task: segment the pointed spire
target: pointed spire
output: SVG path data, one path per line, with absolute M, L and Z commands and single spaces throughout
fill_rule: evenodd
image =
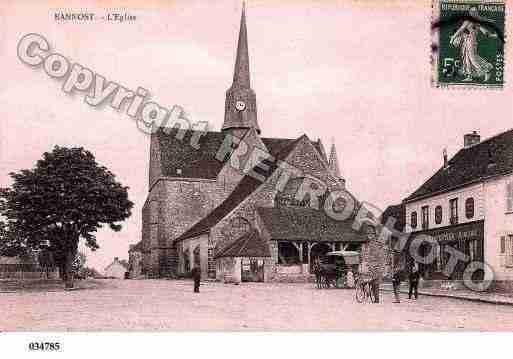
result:
M 248 46 L 245 6 L 245 2 L 243 4 L 235 65 L 233 80 L 232 84 L 226 93 L 225 108 L 225 119 L 222 128 L 223 131 L 228 131 L 240 137 L 249 129 L 254 128 L 260 135 L 260 130 L 257 121 L 257 110 L 256 95 L 250 86 L 250 78 Z
M 329 159 L 328 168 L 332 174 L 333 175 L 338 178 L 341 178 L 339 166 L 336 149 L 334 139 L 332 139 L 332 145 Z
M 234 72 L 233 83 L 246 88 L 250 88 L 249 56 L 248 51 L 247 26 L 246 28 L 245 2 L 244 0 L 243 5 L 241 18 L 236 60 Z

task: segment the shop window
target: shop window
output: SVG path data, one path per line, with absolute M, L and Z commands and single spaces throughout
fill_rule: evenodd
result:
M 475 207 L 474 200 L 471 196 L 470 198 L 467 198 L 465 202 L 465 208 L 466 218 L 469 219 L 473 218 L 475 213 Z
M 429 208 L 428 206 L 424 206 L 421 208 L 422 214 L 422 229 L 424 229 L 424 230 L 429 228 Z
M 456 197 L 455 199 L 451 199 L 449 203 L 450 203 L 450 223 L 453 224 L 453 225 L 458 223 L 458 200 Z
M 442 270 L 442 266 L 443 260 L 442 256 L 443 256 L 442 246 L 441 245 L 437 245 L 435 246 L 434 247 L 435 267 L 435 271 L 439 272 L 440 271 Z
M 437 224 L 441 224 L 443 219 L 443 210 L 441 205 L 435 207 L 435 223 Z
M 416 213 L 415 211 L 411 213 L 411 226 L 412 228 L 416 228 L 417 226 L 417 211 Z

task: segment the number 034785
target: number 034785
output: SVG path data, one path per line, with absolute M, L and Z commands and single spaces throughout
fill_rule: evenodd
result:
M 30 342 L 28 348 L 32 351 L 58 351 L 62 348 L 59 342 Z

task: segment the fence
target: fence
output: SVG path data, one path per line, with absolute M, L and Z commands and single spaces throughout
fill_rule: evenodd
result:
M 44 268 L 37 265 L 31 264 L 0 264 L 0 279 L 16 279 L 20 280 L 27 279 L 59 279 L 59 270 L 55 267 Z

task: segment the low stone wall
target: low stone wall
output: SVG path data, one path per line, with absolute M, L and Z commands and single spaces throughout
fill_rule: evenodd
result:
M 286 265 L 288 266 L 282 265 L 278 265 L 276 266 L 276 270 L 277 274 L 291 275 L 295 275 L 302 274 L 303 269 L 301 264 L 297 264 L 299 265 Z

